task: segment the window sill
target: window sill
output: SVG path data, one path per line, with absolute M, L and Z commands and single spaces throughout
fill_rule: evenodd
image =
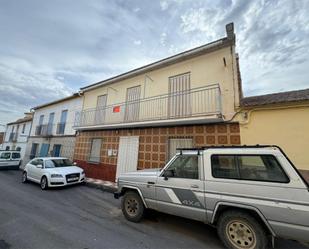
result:
M 87 163 L 97 165 L 101 164 L 99 163 L 101 162 L 92 161 L 88 160 Z

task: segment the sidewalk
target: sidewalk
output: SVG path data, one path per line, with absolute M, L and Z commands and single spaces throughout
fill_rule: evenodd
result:
M 100 189 L 104 191 L 113 193 L 117 191 L 117 184 L 115 182 L 105 181 L 97 179 L 91 178 L 86 178 L 85 182 L 87 186 Z

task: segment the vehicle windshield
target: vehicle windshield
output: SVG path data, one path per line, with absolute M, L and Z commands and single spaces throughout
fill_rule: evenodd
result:
M 60 167 L 64 167 L 73 166 L 73 163 L 68 159 L 50 159 L 45 161 L 45 168 L 51 168 Z

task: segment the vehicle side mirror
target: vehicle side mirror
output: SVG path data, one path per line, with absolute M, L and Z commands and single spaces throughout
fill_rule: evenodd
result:
M 164 180 L 168 180 L 169 177 L 173 177 L 174 175 L 174 174 L 173 170 L 165 170 L 163 174 L 164 178 Z
M 41 168 L 42 170 L 43 166 L 44 165 L 39 164 L 35 166 L 38 168 Z

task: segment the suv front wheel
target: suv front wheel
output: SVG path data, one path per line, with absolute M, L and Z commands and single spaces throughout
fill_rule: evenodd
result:
M 143 217 L 144 216 L 145 208 L 143 204 L 142 200 L 139 195 L 139 194 L 134 191 L 129 191 L 125 193 L 122 199 L 122 211 L 127 220 L 131 221 L 132 222 L 140 222 L 140 221 Z
M 267 248 L 268 243 L 267 234 L 263 228 L 255 218 L 245 212 L 237 211 L 227 211 L 222 214 L 219 218 L 217 226 L 217 231 L 220 238 L 224 244 L 227 248 L 236 249 L 263 249 Z

